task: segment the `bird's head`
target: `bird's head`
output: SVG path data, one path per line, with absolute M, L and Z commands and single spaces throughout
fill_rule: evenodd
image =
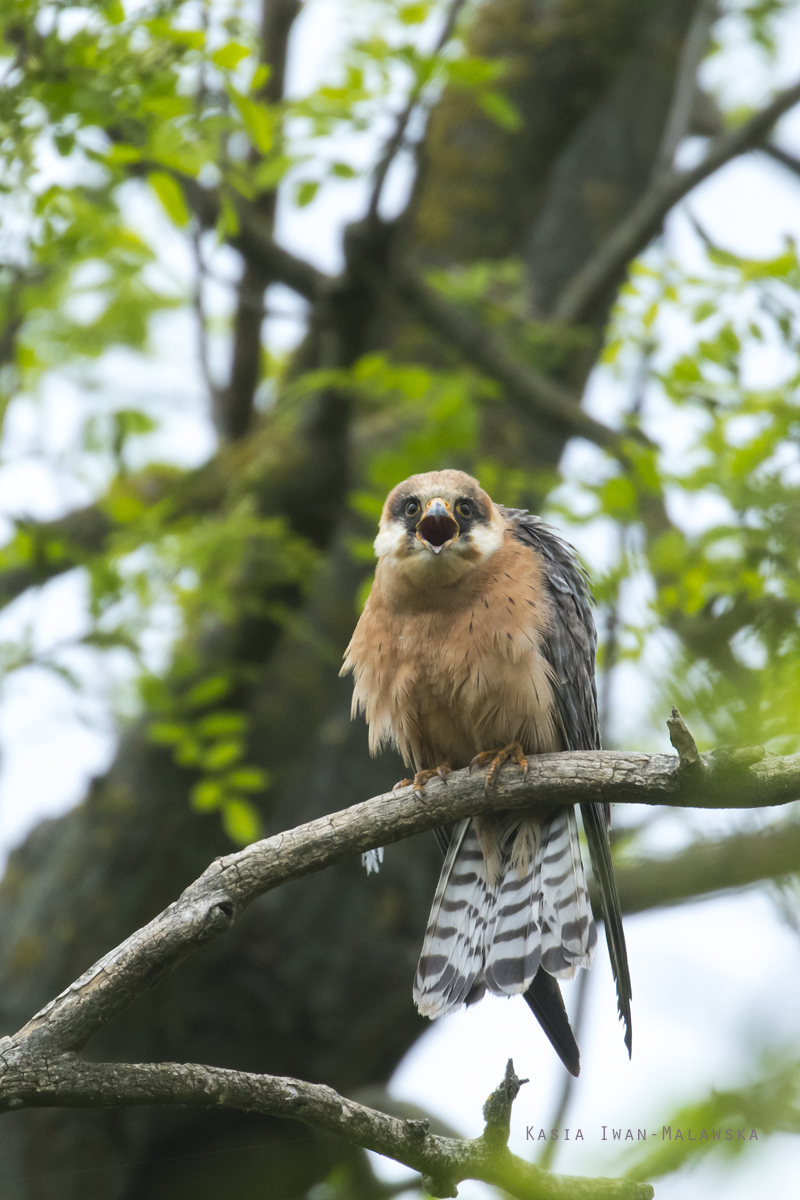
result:
M 460 471 L 446 470 L 413 476 L 395 487 L 386 499 L 374 545 L 376 555 L 401 572 L 410 582 L 454 582 L 482 563 L 499 548 L 503 541 L 506 523 L 496 506 L 475 479 Z

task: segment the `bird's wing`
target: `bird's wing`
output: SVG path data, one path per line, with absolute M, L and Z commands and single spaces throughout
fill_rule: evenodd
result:
M 565 747 L 571 750 L 600 749 L 595 670 L 596 636 L 588 578 L 578 563 L 572 549 L 538 518 L 522 510 L 501 509 L 517 538 L 536 551 L 541 560 L 552 606 L 552 627 L 543 643 L 543 651 L 554 672 L 556 704 Z M 609 844 L 610 809 L 608 805 L 591 802 L 580 805 L 593 869 L 599 888 L 610 958 L 616 984 L 619 1014 L 625 1025 L 625 1042 L 630 1056 L 632 1035 L 630 1005 L 631 986 L 621 914 Z

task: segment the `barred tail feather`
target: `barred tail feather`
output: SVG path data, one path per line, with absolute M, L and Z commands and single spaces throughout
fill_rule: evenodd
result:
M 485 977 L 488 990 L 499 995 L 510 995 L 524 992 L 538 972 L 542 953 L 540 916 L 541 898 L 541 840 L 536 837 L 529 853 L 522 857 L 513 853 L 514 846 L 507 842 L 504 848 L 501 880 L 486 933 L 486 954 Z M 527 822 L 538 831 L 538 823 Z M 527 837 L 527 831 L 521 831 L 523 838 Z
M 482 973 L 485 930 L 491 905 L 492 894 L 487 877 L 486 866 L 473 822 L 468 819 L 459 823 L 454 831 L 436 891 L 414 982 L 413 994 L 416 1005 L 423 1015 L 434 1018 L 458 1008 L 467 998 Z
M 597 941 L 597 932 L 592 913 L 580 850 L 576 818 L 573 809 L 564 809 L 548 822 L 542 835 L 542 884 L 541 889 L 542 965 L 547 972 L 557 978 L 572 978 L 578 968 L 590 968 Z
M 493 825 L 492 840 L 499 863 L 496 882 L 489 880 L 490 871 L 474 820 L 464 820 L 454 831 L 436 891 L 414 984 L 414 999 L 421 1013 L 432 1018 L 449 1013 L 466 1000 L 476 998 L 484 986 L 499 996 L 526 992 L 541 966 L 550 976 L 572 978 L 577 968 L 590 966 L 597 939 L 581 856 L 574 810 L 564 810 L 546 821 L 511 813 Z

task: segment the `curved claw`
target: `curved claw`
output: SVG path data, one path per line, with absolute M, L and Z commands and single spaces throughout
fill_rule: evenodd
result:
M 412 780 L 408 779 L 401 781 L 393 787 L 393 791 L 409 786 L 413 786 L 414 794 L 418 800 L 424 800 L 425 786 L 432 778 L 438 778 L 446 785 L 448 776 L 452 769 L 449 764 L 445 763 L 434 769 L 428 769 L 417 772 Z
M 498 773 L 503 764 L 512 758 L 516 760 L 523 773 L 523 780 L 527 776 L 529 765 L 527 759 L 520 743 L 515 741 L 496 751 L 484 751 L 476 755 L 469 764 L 470 774 L 473 768 L 490 763 L 485 785 L 487 794 L 492 790 Z
M 496 751 L 484 751 L 475 755 L 469 764 L 468 771 L 471 775 L 473 769 L 481 767 L 494 758 Z

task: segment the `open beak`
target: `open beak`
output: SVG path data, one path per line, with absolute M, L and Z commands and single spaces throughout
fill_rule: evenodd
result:
M 416 527 L 417 538 L 432 551 L 437 554 L 447 545 L 458 537 L 460 531 L 458 524 L 449 511 L 449 506 L 438 497 L 429 502 L 424 515 Z

